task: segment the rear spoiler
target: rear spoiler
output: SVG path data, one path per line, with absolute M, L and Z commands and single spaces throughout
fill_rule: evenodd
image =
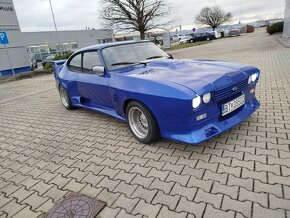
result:
M 59 73 L 59 72 L 61 69 L 63 65 L 67 60 L 66 59 L 62 60 L 59 60 L 50 62 L 52 63 L 52 67 L 53 67 L 55 73 Z

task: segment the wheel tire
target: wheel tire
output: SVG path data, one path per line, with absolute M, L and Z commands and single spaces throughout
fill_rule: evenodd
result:
M 193 40 L 188 41 L 191 43 L 193 43 Z
M 159 127 L 155 118 L 149 109 L 144 105 L 136 101 L 132 101 L 127 105 L 126 112 L 127 118 L 130 128 L 131 131 L 135 138 L 142 143 L 147 144 L 155 142 L 159 140 L 160 138 L 160 132 Z M 141 134 L 143 129 L 145 134 Z M 145 123 L 145 127 L 143 125 L 141 125 Z M 147 131 L 145 131 L 146 128 L 144 128 L 147 127 Z M 143 114 L 146 118 L 144 119 Z M 144 121 L 146 119 L 146 122 Z
M 209 37 L 205 40 L 210 41 L 210 38 Z
M 64 107 L 68 110 L 74 109 L 73 108 L 69 95 L 67 93 L 66 89 L 62 86 L 60 86 L 59 89 L 60 99 Z

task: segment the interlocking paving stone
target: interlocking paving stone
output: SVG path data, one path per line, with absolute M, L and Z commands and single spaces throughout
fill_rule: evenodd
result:
M 187 182 L 188 183 L 190 176 L 188 175 L 180 175 L 173 172 L 170 172 L 170 173 L 166 179 L 167 182 L 173 181 L 174 182 L 179 183 L 184 186 L 186 186 Z
M 144 199 L 147 203 L 150 203 L 156 194 L 158 190 L 152 190 L 146 189 L 141 186 L 139 186 L 132 195 L 132 197 L 136 197 Z
M 172 188 L 174 184 L 173 182 L 164 182 L 158 179 L 155 179 L 152 184 L 151 184 L 149 188 L 151 189 L 155 189 L 160 190 L 167 194 L 169 193 Z
M 171 196 L 163 193 L 162 191 L 158 191 L 157 195 L 154 198 L 152 202 L 154 204 L 160 204 L 168 206 L 169 209 L 173 210 L 175 209 L 178 202 L 180 198 L 179 196 L 175 195 L 176 196 Z
M 221 194 L 214 194 L 208 193 L 202 190 L 203 189 L 198 189 L 196 196 L 195 195 L 194 201 L 198 203 L 203 202 L 204 202 L 208 203 L 212 205 L 216 208 L 220 208 L 221 206 L 222 199 L 223 195 Z
M 174 218 L 172 217 L 177 218 L 186 218 L 187 216 L 188 215 L 184 212 L 180 213 L 169 210 L 166 206 L 162 206 L 162 207 L 157 217 L 158 218 L 167 218 L 171 217 Z
M 111 192 L 106 189 L 104 189 L 98 194 L 97 199 L 98 199 L 102 201 L 107 203 L 108 206 L 112 206 L 115 201 L 117 200 L 120 195 L 120 193 L 115 193 Z
M 12 217 L 14 215 L 21 211 L 25 206 L 26 205 L 22 205 L 16 202 L 16 199 L 13 199 L 13 200 L 1 207 L 1 211 L 7 214 Z
M 128 196 L 129 196 L 135 191 L 138 186 L 137 185 L 133 185 L 125 183 L 126 182 L 121 181 L 114 190 L 114 192 L 117 192 L 122 193 Z
M 105 207 L 101 212 L 99 215 L 101 217 L 116 217 L 120 211 L 122 209 L 118 208 Z
M 205 45 L 170 52 L 177 58 L 215 59 L 245 63 L 261 68 L 261 75 L 256 94 L 261 103 L 260 109 L 245 121 L 215 138 L 196 146 L 164 140 L 150 145 L 145 145 L 137 142 L 128 129 L 127 124 L 95 112 L 78 109 L 67 112 L 61 105 L 58 94 L 54 87 L 53 75 L 49 75 L 7 83 L 0 86 L 0 217 L 30 217 L 42 215 L 48 211 L 70 191 L 74 191 L 89 197 L 106 201 L 109 205 L 100 213 L 100 217 L 203 217 L 290 217 L 290 112 L 289 92 L 290 50 L 282 47 L 274 38 L 265 34 L 265 29 L 257 29 L 254 34 L 247 34 L 240 37 L 221 39 Z
M 193 214 L 197 217 L 202 217 L 203 212 L 204 214 L 204 208 L 205 210 L 206 204 L 204 202 L 200 203 L 196 203 L 191 201 L 188 201 L 186 198 L 182 197 L 178 204 L 176 210 L 178 212 L 187 212 Z
M 133 180 L 131 183 L 132 184 L 137 184 L 143 186 L 144 188 L 148 188 L 150 186 L 154 179 L 153 177 L 147 178 L 148 177 L 144 177 L 138 174 L 136 174 L 136 177 L 135 174 L 131 174 L 134 175 L 135 176 Z
M 225 196 L 224 196 L 221 209 L 227 211 L 227 210 L 231 210 L 236 211 L 247 217 L 250 217 L 251 215 L 252 207 L 252 203 L 249 201 L 240 201 L 229 198 L 231 197 Z
M 122 208 L 126 208 L 126 211 L 130 213 L 132 212 L 132 211 L 135 207 L 139 201 L 141 199 L 137 198 L 133 198 L 135 199 L 128 198 L 124 195 L 122 194 L 115 202 L 113 206 L 116 207 Z
M 157 205 L 147 204 L 144 200 L 140 200 L 134 209 L 132 213 L 134 214 L 138 214 L 139 213 L 145 216 L 150 218 L 152 217 L 156 217 L 158 213 L 161 208 L 161 205 Z
M 60 189 L 56 186 L 55 185 L 45 193 L 44 192 L 43 196 L 46 196 L 50 198 L 55 202 L 56 202 L 60 199 L 68 192 L 67 190 L 65 191 Z
M 116 217 L 119 218 L 141 218 L 144 217 L 140 214 L 136 215 L 132 215 L 127 213 L 126 210 L 122 209 L 118 214 Z
M 177 195 L 186 197 L 188 200 L 192 201 L 195 195 L 196 195 L 197 190 L 198 189 L 193 187 L 189 188 L 185 187 L 180 185 L 179 183 L 175 183 L 174 187 L 172 189 L 170 194 L 173 195 Z
M 206 207 L 205 213 L 203 217 L 206 218 L 216 217 L 217 218 L 233 218 L 235 217 L 235 213 L 232 211 L 225 211 L 219 210 L 215 208 L 210 204 L 209 203 Z
M 269 194 L 269 208 L 277 210 L 275 209 L 281 209 L 290 210 L 290 199 L 287 199 L 279 198 L 271 194 Z
M 0 206 L 1 208 L 5 205 L 10 201 L 12 201 L 12 198 L 9 198 L 4 195 L 5 194 L 0 193 Z
M 274 218 L 272 217 L 279 218 L 284 218 L 285 216 L 285 211 L 281 210 L 282 209 L 277 210 L 267 209 L 269 208 L 260 207 L 262 206 L 254 202 L 253 207 L 253 217 L 262 218 Z
M 20 211 L 14 216 L 12 217 L 15 218 L 22 218 L 26 217 L 33 218 L 39 217 L 41 214 L 41 212 L 37 212 L 37 213 L 33 211 L 27 206 L 28 207 L 26 207 Z

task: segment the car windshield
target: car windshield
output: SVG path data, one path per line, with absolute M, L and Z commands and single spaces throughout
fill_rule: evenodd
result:
M 130 65 L 135 65 L 150 59 L 160 58 L 164 57 L 169 58 L 168 54 L 167 54 L 159 48 L 154 44 L 150 42 L 141 42 L 137 43 L 136 43 L 121 45 L 114 46 L 103 49 L 102 53 L 107 67 L 110 70 L 112 70 L 124 67 Z

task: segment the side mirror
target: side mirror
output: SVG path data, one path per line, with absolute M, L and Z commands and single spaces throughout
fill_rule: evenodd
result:
M 92 69 L 92 71 L 96 74 L 101 77 L 104 76 L 105 70 L 106 69 L 102 66 L 93 66 Z
M 174 59 L 174 58 L 172 54 L 168 54 L 168 56 L 171 58 L 169 59 Z

